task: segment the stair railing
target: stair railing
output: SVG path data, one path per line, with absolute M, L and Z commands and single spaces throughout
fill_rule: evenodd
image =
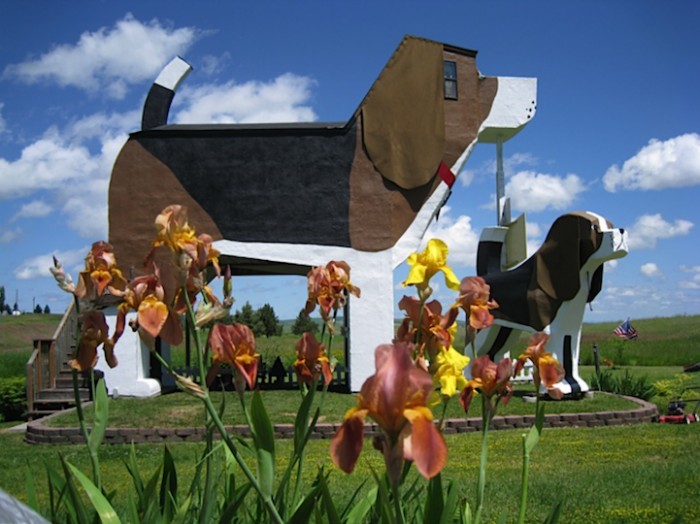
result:
M 33 351 L 25 367 L 26 373 L 27 411 L 31 414 L 34 409 L 34 404 L 40 392 L 45 389 L 55 388 L 56 377 L 62 366 L 73 353 L 76 341 L 77 317 L 74 308 L 74 304 L 72 301 L 65 312 L 51 339 L 35 339 Z

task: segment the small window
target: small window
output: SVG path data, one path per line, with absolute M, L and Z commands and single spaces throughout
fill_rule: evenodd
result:
M 458 99 L 457 81 L 456 62 L 452 61 L 444 61 L 444 97 L 447 99 Z

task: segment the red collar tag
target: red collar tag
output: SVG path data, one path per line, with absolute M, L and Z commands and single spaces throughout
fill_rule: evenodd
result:
M 448 166 L 442 160 L 439 166 L 437 173 L 440 178 L 451 188 L 456 180 L 456 176 L 452 172 Z

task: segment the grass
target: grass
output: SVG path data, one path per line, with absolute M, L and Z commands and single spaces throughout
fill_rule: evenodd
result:
M 53 314 L 24 314 L 19 316 L 0 315 L 0 378 L 20 376 L 25 376 L 25 366 L 33 350 L 33 339 L 51 338 L 63 315 Z
M 110 425 L 114 427 L 189 427 L 203 424 L 203 409 L 199 400 L 182 393 L 174 393 L 148 399 L 112 399 L 109 404 L 110 416 Z M 577 413 L 635 409 L 639 405 L 628 400 L 613 396 L 596 393 L 593 398 L 576 401 L 548 402 L 546 407 L 547 413 Z M 270 390 L 260 392 L 271 419 L 275 424 L 293 423 L 301 398 L 297 391 L 279 391 Z M 321 422 L 340 422 L 345 412 L 356 404 L 356 396 L 329 392 L 324 401 Z M 519 390 L 507 405 L 499 407 L 499 415 L 517 415 L 534 414 L 534 404 L 523 401 L 522 393 L 532 393 L 532 385 L 526 390 Z M 244 418 L 236 393 L 227 393 L 225 397 L 226 409 L 223 422 L 230 425 L 245 424 Z M 77 425 L 76 413 L 72 411 L 45 421 L 47 425 L 55 427 L 69 427 Z M 447 418 L 464 418 L 464 413 L 455 398 L 448 405 Z M 468 417 L 481 417 L 480 402 L 473 402 Z M 220 405 L 222 393 L 212 393 L 215 404 Z M 436 418 L 440 416 L 442 408 L 438 405 L 434 410 Z M 86 416 L 91 417 L 91 410 L 87 410 Z
M 700 482 L 697 453 L 700 448 L 700 425 L 641 424 L 624 427 L 546 429 L 534 454 L 530 478 L 530 522 L 541 522 L 557 499 L 564 498 L 564 519 L 574 522 L 634 523 L 639 522 L 669 522 L 681 514 L 686 522 L 700 521 L 696 490 Z M 699 327 L 700 316 L 633 321 L 641 336 L 638 341 L 622 342 L 610 335 L 619 322 L 584 325 L 582 361 L 592 363 L 592 343 L 597 343 L 602 357 L 615 361 L 614 373 L 630 372 L 648 376 L 651 382 L 674 378 L 685 364 L 700 361 Z M 37 484 L 42 509 L 48 508 L 44 463 L 58 467 L 59 453 L 85 471 L 90 471 L 84 446 L 33 446 L 23 443 L 21 433 L 0 430 L 0 487 L 26 503 L 25 477 L 29 471 Z M 521 430 L 492 432 L 489 438 L 490 453 L 485 522 L 496 522 L 501 514 L 515 515 L 520 473 Z M 202 424 L 201 404 L 180 393 L 149 399 L 117 399 L 110 402 L 110 425 L 119 427 L 176 426 Z M 47 319 L 43 314 L 0 318 L 0 370 L 22 366 L 31 350 L 31 339 L 50 335 L 59 319 Z M 341 504 L 348 501 L 349 494 L 375 471 L 382 468 L 380 454 L 373 451 L 368 441 L 354 475 L 346 476 L 333 467 L 328 456 L 328 441 L 311 441 L 308 446 L 305 472 L 307 487 L 320 466 L 331 471 L 330 484 L 333 498 Z M 480 434 L 447 435 L 449 458 L 444 475 L 459 487 L 461 495 L 473 501 L 479 454 Z M 123 512 L 131 485 L 123 460 L 128 456 L 128 446 L 105 446 L 99 451 L 108 490 L 116 490 L 116 507 Z M 625 409 L 631 406 L 624 400 L 596 394 L 592 399 L 547 404 L 547 413 Z M 264 391 L 264 398 L 273 423 L 291 423 L 300 399 L 295 392 Z M 181 479 L 192 479 L 196 460 L 202 449 L 202 443 L 179 443 L 170 445 Z M 258 339 L 259 350 L 267 361 L 278 353 L 287 365 L 293 357 L 290 349 L 297 337 L 287 336 Z M 143 444 L 136 449 L 144 475 L 150 475 L 161 463 L 163 445 Z M 354 395 L 329 394 L 324 407 L 325 421 L 338 420 L 355 401 Z M 516 396 L 507 406 L 499 408 L 499 414 L 532 413 L 533 407 Z M 234 395 L 227 394 L 225 424 L 240 423 L 240 412 Z M 282 439 L 276 443 L 281 469 L 294 443 Z M 75 425 L 75 414 L 67 414 L 51 424 Z M 594 370 L 592 365 L 582 366 L 581 375 L 588 380 Z M 453 400 L 448 417 L 463 417 Z M 662 413 L 670 399 L 654 398 Z M 474 402 L 469 416 L 479 416 L 479 402 Z M 335 355 L 343 353 L 340 336 L 335 343 Z M 532 385 L 519 387 L 519 393 L 532 390 Z M 700 382 L 700 374 L 692 374 L 693 383 Z M 184 491 L 189 481 L 179 483 Z M 45 332 L 38 334 L 43 320 Z
M 564 500 L 564 519 L 571 522 L 599 522 L 614 523 L 669 522 L 677 515 L 682 515 L 686 523 L 700 520 L 700 507 L 697 503 L 697 487 L 700 483 L 700 470 L 697 466 L 697 451 L 700 447 L 700 432 L 697 425 L 643 424 L 623 427 L 545 429 L 541 442 L 533 454 L 530 478 L 529 522 L 540 522 L 559 498 Z M 31 446 L 23 443 L 21 434 L 0 434 L 0 486 L 15 497 L 26 502 L 25 477 L 29 471 L 36 482 L 42 508 L 47 508 L 44 462 L 58 468 L 59 453 L 86 472 L 90 468 L 83 446 Z M 501 514 L 512 516 L 517 512 L 517 496 L 519 491 L 521 431 L 498 431 L 489 435 L 489 466 L 486 490 L 488 506 L 484 515 L 485 522 L 495 522 Z M 367 443 L 353 475 L 342 474 L 330 463 L 327 440 L 312 440 L 308 445 L 305 471 L 307 488 L 320 466 L 329 471 L 332 498 L 340 505 L 347 503 L 350 493 L 376 470 L 381 470 L 381 456 Z M 443 475 L 459 486 L 460 494 L 473 502 L 481 436 L 477 433 L 446 436 L 450 456 Z M 123 512 L 128 492 L 133 489 L 123 462 L 129 451 L 128 446 L 108 446 L 99 451 L 108 490 L 116 490 L 116 507 Z M 170 446 L 184 491 L 194 473 L 195 459 L 203 449 L 201 443 L 183 443 Z M 163 447 L 157 444 L 140 444 L 136 450 L 143 475 L 150 475 L 160 463 Z M 278 468 L 283 467 L 293 445 L 291 441 L 276 441 Z

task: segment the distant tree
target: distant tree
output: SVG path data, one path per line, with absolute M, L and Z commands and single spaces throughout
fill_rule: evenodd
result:
M 0 286 L 0 311 L 5 311 L 5 290 L 4 286 Z
M 318 324 L 314 321 L 305 313 L 304 309 L 301 309 L 291 328 L 293 334 L 300 335 L 305 332 L 316 333 L 319 328 Z
M 51 312 L 48 304 L 44 307 L 43 312 L 45 314 L 50 314 Z
M 4 312 L 5 310 L 6 314 L 10 315 L 12 314 L 12 310 L 9 305 L 10 304 L 5 304 L 4 308 Z
M 252 307 L 248 301 L 242 306 L 241 310 L 236 311 L 233 316 L 233 321 L 247 325 L 253 331 L 256 336 L 260 336 L 265 334 L 265 327 L 258 314 Z
M 267 337 L 281 335 L 282 328 L 272 306 L 267 303 L 257 310 L 256 314 L 263 327 L 263 334 Z
M 34 309 L 34 313 L 36 314 L 40 314 L 42 313 L 42 309 L 40 305 L 38 304 L 37 304 Z

